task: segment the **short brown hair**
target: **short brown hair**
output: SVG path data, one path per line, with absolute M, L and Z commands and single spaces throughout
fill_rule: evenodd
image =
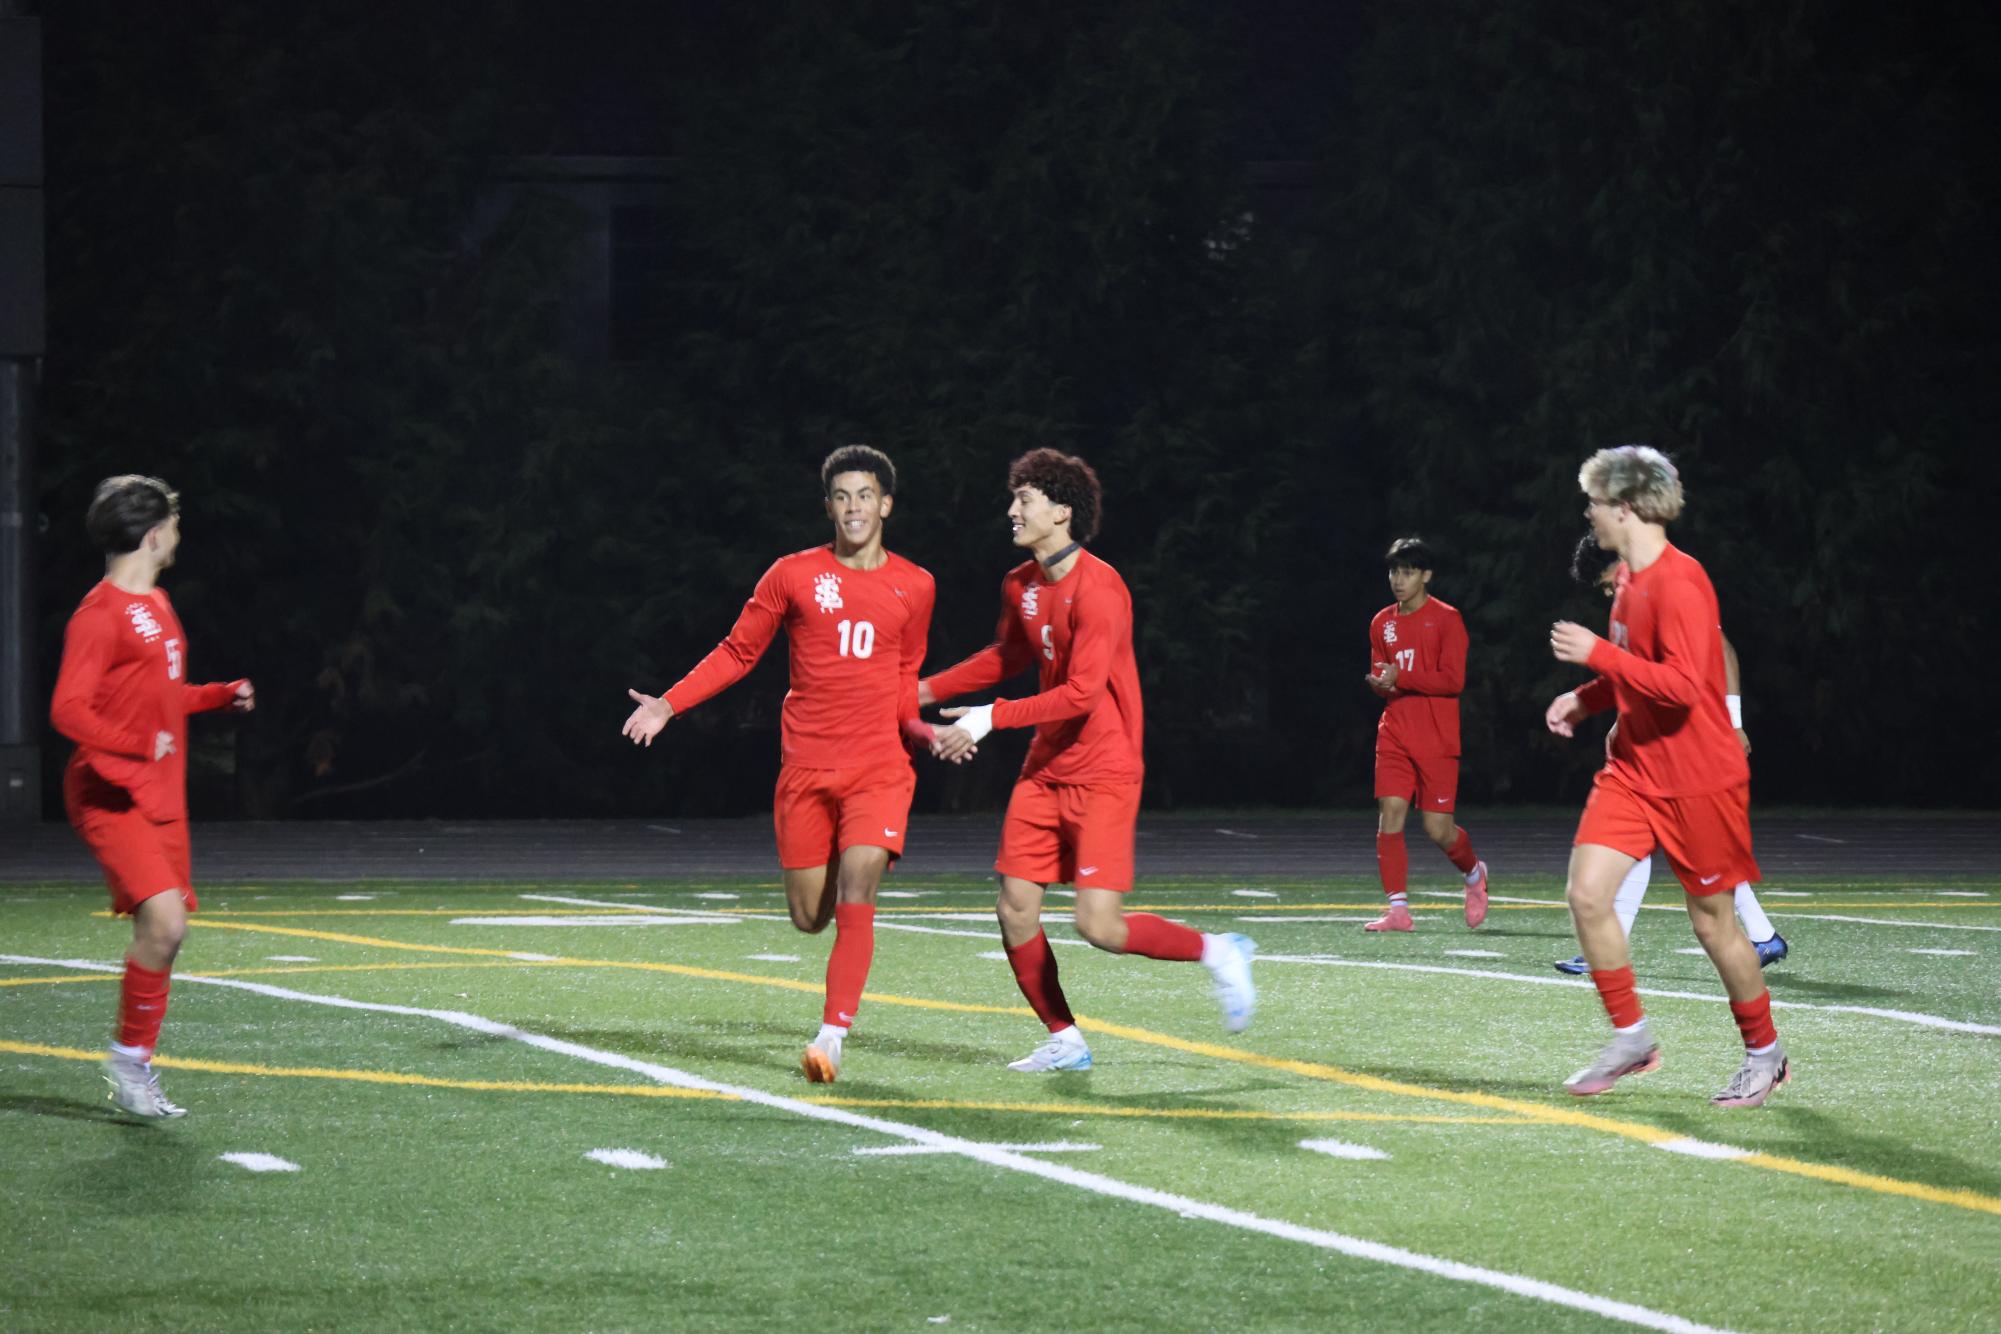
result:
M 108 555 L 121 555 L 135 551 L 151 529 L 179 512 L 179 495 L 161 479 L 143 475 L 129 474 L 110 477 L 99 483 L 85 517 L 86 530 L 93 544 Z
M 1049 448 L 1038 448 L 1023 454 L 1010 465 L 1007 488 L 1011 492 L 1025 486 L 1033 487 L 1052 502 L 1070 507 L 1072 514 L 1069 531 L 1074 541 L 1089 542 L 1096 534 L 1102 513 L 1102 488 L 1096 473 L 1084 459 Z

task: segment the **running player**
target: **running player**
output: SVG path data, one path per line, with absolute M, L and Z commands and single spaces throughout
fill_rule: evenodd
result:
M 104 1064 L 111 1102 L 140 1117 L 172 1118 L 186 1113 L 163 1094 L 151 1063 L 168 1003 L 172 965 L 198 903 L 192 880 L 186 804 L 186 719 L 189 714 L 231 707 L 247 713 L 255 706 L 250 680 L 194 685 L 186 681 L 189 644 L 158 576 L 175 562 L 179 539 L 179 495 L 157 478 L 125 474 L 101 481 L 86 514 L 86 532 L 106 557 L 105 577 L 87 593 L 69 621 L 49 718 L 57 731 L 78 745 L 63 774 L 68 820 L 102 867 L 116 914 L 132 917 L 133 934 L 122 981 L 117 1030 Z
M 1732 885 L 1758 879 L 1748 814 L 1748 766 L 1724 701 L 1724 671 L 1717 598 L 1700 564 L 1668 542 L 1664 526 L 1680 515 L 1685 500 L 1678 473 L 1666 456 L 1645 445 L 1598 450 L 1579 470 L 1589 521 L 1601 547 L 1617 552 L 1626 567 L 1611 609 L 1610 640 L 1567 620 L 1554 623 L 1549 640 L 1556 660 L 1588 666 L 1598 674 L 1589 684 L 1555 698 L 1546 712 L 1546 726 L 1565 737 L 1590 714 L 1615 707 L 1619 715 L 1609 754 L 1582 815 L 1571 857 L 1566 892 L 1582 951 L 1616 1033 L 1592 1063 L 1565 1082 L 1578 1097 L 1604 1093 L 1622 1077 L 1659 1068 L 1661 1056 L 1638 999 L 1626 939 L 1611 910 L 1616 887 L 1637 860 L 1659 846 L 1685 889 L 1691 925 L 1722 980 L 1746 1048 L 1744 1063 L 1712 1102 L 1728 1107 L 1760 1105 L 1790 1075 L 1755 952 L 1732 916 L 1727 894 Z
M 776 840 L 791 917 L 798 930 L 816 934 L 834 922 L 820 1030 L 802 1054 L 802 1069 L 810 1082 L 834 1082 L 873 958 L 876 890 L 891 861 L 902 855 L 916 776 L 902 738 L 908 734 L 928 744 L 932 729 L 917 721 L 917 675 L 926 647 L 936 588 L 929 572 L 884 548 L 884 525 L 893 507 L 897 475 L 884 452 L 862 444 L 833 450 L 820 468 L 825 510 L 834 530 L 832 542 L 780 558 L 760 579 L 728 637 L 661 697 L 628 690 L 635 705 L 622 734 L 647 747 L 674 716 L 710 698 L 748 674 L 783 627 L 789 646 L 790 687 L 781 710 L 781 767 L 773 803 Z
M 1131 596 L 1117 570 L 1083 548 L 1097 531 L 1103 502 L 1100 481 L 1085 460 L 1050 449 L 1033 449 L 1012 462 L 1008 477 L 1013 544 L 1033 555 L 1003 578 L 1001 614 L 994 644 L 920 683 L 920 700 L 927 704 L 991 688 L 1035 663 L 1041 690 L 1029 698 L 942 711 L 956 723 L 939 729 L 932 750 L 945 759 L 962 759 L 994 726 L 1037 728 L 1009 803 L 995 867 L 1000 879 L 997 909 L 1004 945 L 1019 987 L 1050 1035 L 1046 1042 L 1010 1068 L 1024 1073 L 1090 1069 L 1093 1060 L 1060 986 L 1057 963 L 1040 922 L 1044 896 L 1051 883 L 1068 882 L 1076 888 L 1074 925 L 1084 939 L 1103 951 L 1206 964 L 1212 974 L 1229 1032 L 1248 1026 L 1256 1004 L 1250 964 L 1256 946 L 1241 934 L 1204 934 L 1152 914 L 1124 913 L 1120 899 L 1133 883 L 1135 830 L 1143 777 L 1143 709 L 1134 651 Z
M 1787 957 L 1790 947 L 1770 921 L 1749 882 L 1737 884 L 1732 895 L 1736 913 L 1757 952 L 1761 968 Z M 1617 557 L 1598 547 L 1596 537 L 1588 532 L 1581 538 L 1572 558 L 1571 573 L 1579 582 L 1599 588 L 1609 600 L 1616 592 L 1616 582 L 1621 565 Z M 1614 913 L 1628 939 L 1650 882 L 1653 860 L 1651 854 L 1637 862 L 1624 878 L 1614 899 Z M 1725 634 L 1722 639 L 1726 674 L 1726 702 L 1735 732 L 1747 758 L 1751 752 L 1751 741 L 1742 725 L 1740 667 L 1734 647 Z M 1581 955 L 1553 964 L 1558 972 L 1580 976 L 1590 972 L 1587 960 Z
M 1469 639 L 1459 610 L 1428 593 L 1435 568 L 1434 555 L 1420 537 L 1406 537 L 1393 542 L 1384 557 L 1395 603 L 1379 611 L 1370 624 L 1371 673 L 1365 683 L 1385 700 L 1376 740 L 1374 790 L 1379 806 L 1377 849 L 1380 876 L 1389 905 L 1385 915 L 1366 924 L 1366 932 L 1411 931 L 1415 927 L 1407 905 L 1408 858 L 1403 829 L 1414 800 L 1425 832 L 1464 875 L 1464 916 L 1468 929 L 1480 927 L 1488 910 L 1487 868 L 1454 818 L 1460 751 L 1459 700 L 1464 684 Z

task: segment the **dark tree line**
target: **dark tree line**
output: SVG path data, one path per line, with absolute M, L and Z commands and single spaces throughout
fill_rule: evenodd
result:
M 1150 800 L 1186 805 L 1364 800 L 1375 703 L 1360 683 L 1367 617 L 1388 598 L 1375 559 L 1391 535 L 1418 529 L 1449 553 L 1437 591 L 1467 611 L 1474 636 L 1466 773 L 1472 799 L 1572 799 L 1592 756 L 1540 733 L 1541 704 L 1574 678 L 1546 658 L 1544 627 L 1556 614 L 1603 616 L 1562 574 L 1581 521 L 1575 466 L 1597 444 L 1650 439 L 1682 460 L 1693 500 L 1677 536 L 1711 566 L 1746 667 L 1761 800 L 1991 803 L 1998 708 L 1968 683 L 2000 648 L 1975 559 L 1997 470 L 1974 434 L 1993 422 L 1993 171 L 1975 93 L 1993 69 L 1992 23 L 1975 6 L 1855 23 L 1823 7 L 1381 6 L 1319 99 L 1316 205 L 1285 215 L 1245 184 L 1246 25 L 1205 5 L 923 3 L 709 7 L 610 11 L 621 66 L 646 71 L 647 146 L 675 163 L 648 344 L 612 365 L 576 355 L 568 332 L 584 216 L 561 194 L 529 192 L 497 223 L 481 212 L 508 156 L 594 150 L 566 129 L 549 25 L 590 21 L 519 6 L 69 6 L 49 19 L 52 331 L 44 423 L 46 658 L 94 569 L 77 520 L 92 481 L 110 471 L 159 471 L 188 493 L 186 558 L 171 580 L 203 674 L 255 674 L 264 707 L 239 737 L 210 729 L 198 765 L 198 810 L 271 815 L 747 812 L 769 799 L 782 663 L 678 722 L 649 755 L 618 740 L 624 685 L 663 686 L 716 641 L 771 558 L 826 538 L 813 470 L 833 443 L 870 439 L 905 470 L 891 543 L 938 574 L 935 663 L 985 643 L 1011 552 L 1002 520 L 1005 461 L 1037 443 L 1085 452 L 1108 483 L 1104 553 L 1134 585 L 1150 715 Z M 1018 745 L 924 778 L 926 803 L 995 803 Z

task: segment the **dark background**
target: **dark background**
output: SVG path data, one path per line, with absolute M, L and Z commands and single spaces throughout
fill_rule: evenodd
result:
M 41 688 L 53 682 L 64 618 L 99 572 L 80 515 L 98 477 L 156 472 L 184 491 L 184 555 L 167 582 L 192 638 L 194 679 L 254 676 L 261 708 L 243 725 L 196 723 L 197 816 L 744 814 L 769 804 L 783 653 L 640 753 L 619 738 L 627 684 L 659 690 L 711 648 L 773 557 L 826 539 L 816 465 L 839 442 L 878 443 L 904 473 L 890 543 L 938 575 L 934 666 L 986 643 L 1006 567 L 1005 464 L 1037 444 L 1085 453 L 1107 482 L 1103 554 L 1133 585 L 1149 714 L 1149 803 L 1162 806 L 1367 803 L 1376 698 L 1363 687 L 1366 621 L 1388 598 L 1377 557 L 1392 536 L 1421 531 L 1445 553 L 1433 591 L 1466 611 L 1472 638 L 1463 793 L 1473 803 L 1576 801 L 1598 748 L 1545 735 L 1542 707 L 1580 674 L 1548 659 L 1548 621 L 1604 614 L 1564 573 L 1582 521 L 1575 469 L 1599 445 L 1648 440 L 1679 460 L 1691 503 L 1671 535 L 1708 565 L 1743 660 L 1759 802 L 1992 806 L 2001 795 L 1991 562 L 1996 388 L 1996 23 L 1990 5 L 1439 3 L 500 3 L 44 4 L 49 337 L 41 395 Z M 1026 738 L 1007 736 L 965 771 L 924 766 L 921 809 L 997 807 Z M 45 737 L 46 811 L 68 746 Z

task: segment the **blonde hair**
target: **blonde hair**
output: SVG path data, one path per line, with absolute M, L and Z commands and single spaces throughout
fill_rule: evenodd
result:
M 1579 484 L 1588 496 L 1610 502 L 1628 504 L 1642 521 L 1664 525 L 1678 517 L 1684 506 L 1684 493 L 1677 468 L 1664 453 L 1648 445 L 1630 444 L 1598 450 L 1584 463 L 1579 473 Z

